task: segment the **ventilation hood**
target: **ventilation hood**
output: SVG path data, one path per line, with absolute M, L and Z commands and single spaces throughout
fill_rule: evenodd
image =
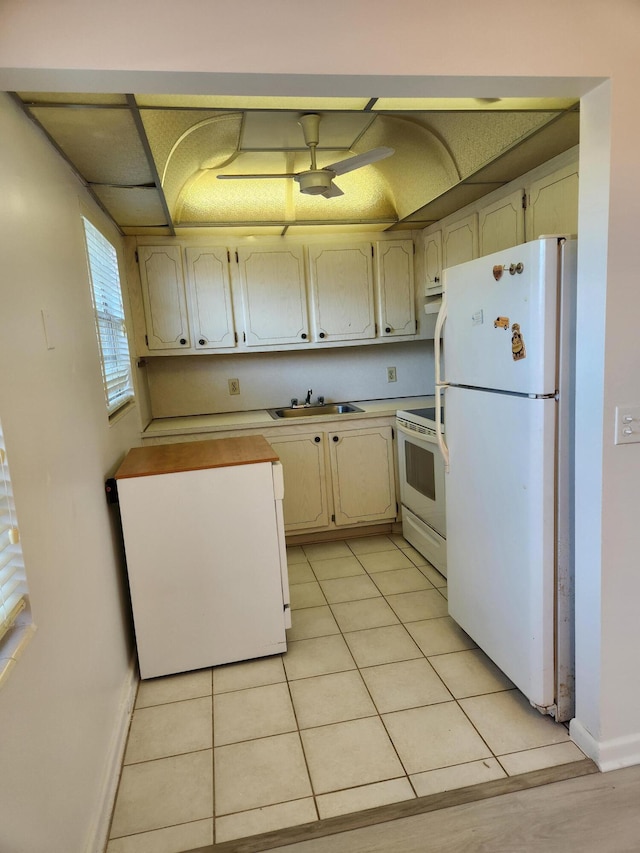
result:
M 422 228 L 477 199 L 578 143 L 579 118 L 576 100 L 540 99 L 362 99 L 240 98 L 201 96 L 21 92 L 13 95 L 29 117 L 39 125 L 125 235 L 201 235 L 214 228 L 216 233 L 247 235 L 317 232 L 322 230 L 393 231 Z M 300 122 L 301 116 L 312 111 L 321 117 L 315 157 L 319 169 L 380 147 L 393 149 L 393 155 L 338 176 L 337 182 L 343 194 L 328 198 L 302 192 L 299 179 L 288 177 L 219 180 L 219 176 L 254 175 L 293 175 L 310 169 L 310 155 Z

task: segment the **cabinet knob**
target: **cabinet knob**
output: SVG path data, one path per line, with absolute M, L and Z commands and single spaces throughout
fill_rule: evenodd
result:
M 206 340 L 204 338 L 200 338 L 199 340 L 199 344 L 200 346 L 204 346 L 206 344 Z
M 306 333 L 302 333 L 301 336 L 302 339 L 305 340 L 307 339 L 307 335 Z
M 336 443 L 339 441 L 339 437 L 336 435 L 335 434 L 332 438 L 332 440 L 335 444 Z
M 187 341 L 185 338 L 180 338 L 179 343 L 182 345 L 186 345 Z
M 320 338 L 323 339 L 327 336 L 326 335 L 324 332 L 320 332 L 319 335 Z
M 386 326 L 385 329 L 385 333 L 389 334 L 391 332 L 391 328 L 390 326 Z
M 321 439 L 321 437 L 319 436 L 315 436 L 314 440 L 316 443 L 320 443 Z

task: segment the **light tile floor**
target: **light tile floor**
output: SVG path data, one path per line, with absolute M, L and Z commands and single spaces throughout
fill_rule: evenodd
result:
M 582 759 L 584 755 L 569 739 L 566 727 L 540 715 L 447 614 L 446 580 L 401 537 L 390 535 L 288 548 L 292 612 L 287 654 L 142 682 L 139 687 L 114 810 L 107 853 L 173 853 L 326 818 Z

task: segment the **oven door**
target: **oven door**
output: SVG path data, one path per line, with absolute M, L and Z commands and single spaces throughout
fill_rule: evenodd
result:
M 445 481 L 444 462 L 440 453 L 436 437 L 415 432 L 396 422 L 398 437 L 399 474 L 402 508 L 402 526 L 404 538 L 438 570 L 447 577 L 447 558 L 445 512 Z
M 444 463 L 439 450 L 436 437 L 414 432 L 397 423 L 400 490 L 402 504 L 443 538 L 446 538 L 445 505 L 445 480 Z

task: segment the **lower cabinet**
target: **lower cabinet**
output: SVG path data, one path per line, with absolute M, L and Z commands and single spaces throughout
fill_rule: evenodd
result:
M 386 425 L 335 429 L 335 422 L 326 423 L 315 431 L 287 435 L 268 433 L 265 436 L 282 462 L 285 486 L 283 508 L 286 533 L 296 533 L 395 520 L 397 516 L 394 436 L 392 426 Z
M 382 416 L 378 418 L 344 420 L 323 418 L 316 423 L 251 429 L 244 434 L 262 435 L 275 451 L 282 465 L 284 484 L 283 516 L 285 532 L 291 535 L 326 532 L 333 530 L 394 521 L 398 519 L 396 457 L 393 423 L 394 417 Z M 203 438 L 199 435 L 152 439 L 147 445 L 175 443 Z M 216 437 L 235 437 L 237 432 L 217 432 Z
M 325 434 L 317 431 L 309 433 L 281 436 L 269 436 L 268 441 L 282 463 L 284 476 L 284 491 L 285 497 L 283 503 L 285 530 L 289 532 L 325 528 L 329 525 L 329 508 L 327 491 Z
M 394 519 L 397 515 L 395 489 L 395 473 L 392 428 L 387 426 L 332 432 L 328 434 L 334 506 L 334 519 L 337 526 Z

